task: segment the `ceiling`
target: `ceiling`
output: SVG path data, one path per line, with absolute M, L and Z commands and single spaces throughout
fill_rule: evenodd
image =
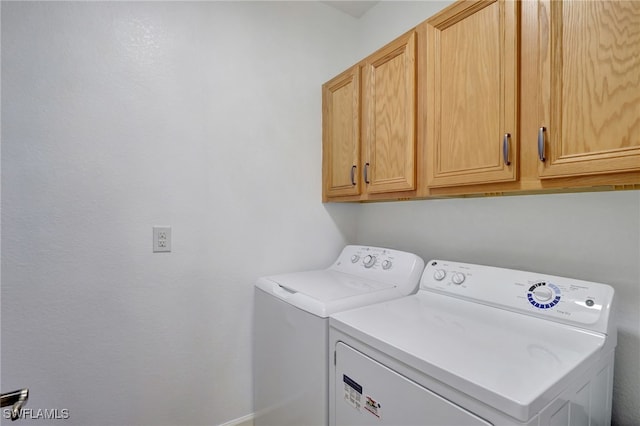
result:
M 362 17 L 365 13 L 380 1 L 323 1 L 321 2 L 335 8 L 356 18 Z

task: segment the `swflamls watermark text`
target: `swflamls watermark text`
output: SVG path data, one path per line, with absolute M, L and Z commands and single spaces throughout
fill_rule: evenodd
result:
M 70 415 L 69 410 L 65 408 L 61 409 L 40 409 L 24 408 L 20 410 L 19 419 L 32 419 L 55 420 L 62 420 L 69 419 Z M 3 416 L 6 420 L 11 418 L 11 409 L 3 409 Z

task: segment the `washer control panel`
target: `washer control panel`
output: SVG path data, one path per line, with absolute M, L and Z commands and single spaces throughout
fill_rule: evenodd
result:
M 420 290 L 433 291 L 479 303 L 580 326 L 605 333 L 614 294 L 613 288 L 607 285 L 568 278 L 547 275 L 530 272 L 440 260 L 429 261 L 421 278 Z
M 348 253 L 343 252 L 336 262 L 336 266 L 341 266 L 344 261 L 344 257 L 348 257 L 350 262 L 355 268 L 376 269 L 380 269 L 386 271 L 392 270 L 396 261 L 402 262 L 405 255 L 410 255 L 411 259 L 415 256 L 409 253 L 401 252 L 395 250 L 375 247 L 368 247 L 348 246 L 345 249 Z
M 343 250 L 339 257 L 330 268 L 342 272 L 384 282 L 389 282 L 401 287 L 406 283 L 411 282 L 413 287 L 411 292 L 415 292 L 415 288 L 424 268 L 424 262 L 421 258 L 414 254 L 397 250 L 377 247 L 348 245 Z

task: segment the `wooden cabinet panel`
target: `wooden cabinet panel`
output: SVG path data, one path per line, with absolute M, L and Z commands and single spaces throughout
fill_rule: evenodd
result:
M 545 127 L 545 161 L 539 164 L 540 178 L 547 178 L 640 170 L 640 1 L 557 1 L 541 0 L 538 7 L 540 55 L 541 101 L 539 113 L 539 127 Z
M 375 193 L 414 190 L 416 183 L 415 151 L 416 147 L 416 66 L 415 62 L 416 44 L 416 33 L 412 32 L 389 44 L 366 60 L 363 66 L 364 89 L 363 94 L 363 133 L 365 152 L 364 159 L 366 192 Z
M 363 201 L 454 196 L 640 188 L 640 0 L 592 1 L 570 0 L 459 0 L 323 86 L 323 201 Z
M 517 143 L 518 57 L 518 3 L 509 1 L 479 2 L 458 2 L 427 21 L 424 33 L 427 69 L 420 77 L 425 81 L 426 140 L 429 165 L 427 172 L 427 182 L 430 187 L 451 186 L 509 181 L 517 179 L 518 147 Z
M 416 36 L 413 30 L 390 43 L 361 62 L 323 85 L 323 200 L 345 200 L 351 201 L 380 199 L 399 196 L 406 197 L 407 191 L 413 191 L 415 197 L 416 180 Z M 360 88 L 360 78 L 362 74 L 362 92 Z
M 360 153 L 359 147 L 360 141 L 359 99 L 360 95 L 359 82 L 360 73 L 359 66 L 355 66 L 323 85 L 323 198 L 325 202 L 328 197 L 355 195 L 360 194 L 360 186 L 358 176 L 358 164 Z

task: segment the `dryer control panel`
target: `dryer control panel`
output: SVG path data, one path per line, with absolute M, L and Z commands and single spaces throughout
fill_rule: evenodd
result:
M 421 290 L 433 291 L 479 303 L 573 325 L 603 333 L 607 332 L 614 295 L 613 288 L 605 284 L 596 283 L 568 278 L 523 271 L 441 260 L 432 260 L 427 264 L 420 283 Z

